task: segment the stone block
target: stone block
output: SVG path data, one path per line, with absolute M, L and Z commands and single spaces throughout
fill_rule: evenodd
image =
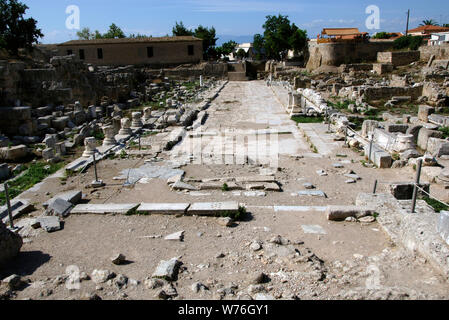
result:
M 136 203 L 130 204 L 80 204 L 76 206 L 72 209 L 71 214 L 100 214 L 104 215 L 109 214 L 129 214 L 138 208 L 140 204 Z
M 438 232 L 445 242 L 449 245 L 449 211 L 442 211 L 441 210 L 439 219 L 437 223 L 437 228 Z
M 215 216 L 225 214 L 233 214 L 238 213 L 239 209 L 239 204 L 236 202 L 207 202 L 205 203 L 195 203 L 190 206 L 187 211 L 188 215 L 211 216 Z
M 328 220 L 335 221 L 343 221 L 349 217 L 361 218 L 367 216 L 373 215 L 376 211 L 372 208 L 363 207 L 355 206 L 328 206 L 325 212 Z
M 396 183 L 392 183 L 389 185 L 391 194 L 397 199 L 400 200 L 411 200 L 413 196 L 414 184 L 415 183 L 409 182 L 398 182 Z M 421 183 L 420 186 L 422 188 L 427 192 L 429 192 L 430 188 L 430 184 L 428 183 Z
M 443 134 L 441 131 L 431 130 L 425 128 L 421 128 L 419 132 L 417 142 L 418 147 L 423 150 L 426 151 L 428 147 L 428 142 L 429 138 L 442 138 Z
M 431 114 L 435 112 L 435 110 L 433 107 L 425 105 L 420 105 L 419 108 L 418 115 L 418 119 L 423 122 L 427 123 L 428 121 L 429 123 L 428 118 Z
M 137 214 L 165 214 L 170 215 L 185 214 L 190 205 L 189 203 L 142 203 L 137 210 Z
M 0 148 L 0 158 L 1 160 L 10 161 L 14 161 L 19 160 L 25 158 L 28 154 L 28 148 L 24 145 L 20 145 L 16 146 Z
M 449 141 L 444 139 L 434 138 L 432 137 L 428 139 L 427 148 L 428 153 L 429 153 L 434 157 L 440 157 L 443 155 L 449 155 Z

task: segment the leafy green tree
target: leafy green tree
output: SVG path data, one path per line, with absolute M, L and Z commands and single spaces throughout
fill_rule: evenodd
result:
M 29 7 L 26 5 L 16 0 L 0 0 L 0 47 L 5 48 L 13 54 L 17 54 L 19 48 L 23 48 L 32 49 L 32 44 L 37 42 L 39 38 L 43 37 L 41 30 L 37 28 L 37 21 L 32 18 L 25 19 L 23 16 Z
M 277 16 L 266 16 L 266 20 L 263 26 L 264 30 L 263 39 L 260 35 L 256 35 L 254 41 L 254 46 L 257 51 L 263 45 L 267 58 L 280 60 L 286 56 L 287 51 L 292 49 L 296 52 L 303 51 L 307 43 L 307 32 L 298 28 L 295 24 L 291 24 L 287 16 L 279 15 Z
M 108 32 L 106 32 L 103 36 L 103 38 L 110 39 L 126 38 L 126 36 L 122 29 L 118 27 L 115 23 L 112 23 L 109 28 Z
M 417 50 L 422 43 L 423 41 L 423 37 L 419 36 L 415 36 L 407 35 L 409 36 L 404 36 L 397 39 L 393 42 L 393 45 L 395 49 L 399 50 L 409 48 L 407 49 L 413 50 Z
M 214 58 L 218 55 L 215 49 L 216 42 L 219 38 L 216 38 L 216 31 L 214 27 L 208 28 L 201 25 L 196 28 L 194 32 L 194 36 L 198 38 L 203 40 L 203 55 L 205 60 L 209 59 L 210 58 Z
M 424 19 L 420 25 L 421 26 L 426 26 L 430 25 L 434 26 L 438 26 L 438 23 L 432 19 L 428 20 L 430 19 L 426 19 L 425 21 Z
M 238 45 L 235 41 L 231 40 L 227 42 L 222 44 L 223 45 L 217 48 L 216 49 L 217 53 L 220 57 L 222 55 L 226 56 L 232 53 L 237 45 Z
M 240 59 L 242 59 L 246 57 L 246 53 L 243 49 L 239 49 L 236 53 L 236 57 Z
M 376 39 L 389 39 L 391 38 L 391 34 L 390 34 L 386 32 L 378 32 L 371 38 Z
M 176 22 L 174 27 L 172 28 L 172 32 L 173 36 L 192 36 L 193 34 L 193 32 L 185 27 L 182 21 L 179 22 L 181 23 Z
M 90 28 L 86 27 L 87 28 L 84 28 L 80 31 L 77 32 L 78 39 L 81 40 L 90 40 L 95 38 L 95 34 L 93 33 L 91 33 Z
M 441 26 L 448 28 L 449 28 L 449 24 L 444 24 Z
M 265 44 L 264 43 L 264 39 L 262 35 L 260 34 L 256 34 L 255 36 L 254 34 L 253 45 L 254 51 L 256 52 L 255 57 L 258 60 L 262 59 L 262 52 L 264 52 L 264 48 Z

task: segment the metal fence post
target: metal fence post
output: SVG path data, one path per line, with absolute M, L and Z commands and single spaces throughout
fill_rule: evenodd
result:
M 373 194 L 376 194 L 378 184 L 378 180 L 375 180 L 374 189 L 373 190 Z
M 346 125 L 345 130 L 345 147 L 347 144 L 348 132 L 348 128 Z
M 6 183 L 4 183 L 5 196 L 6 200 L 7 207 L 8 213 L 11 229 L 14 229 L 14 227 L 12 213 L 10 201 L 9 195 L 8 184 Z
M 416 213 L 416 204 L 418 191 L 418 187 L 420 183 L 420 177 L 421 173 L 422 165 L 423 160 L 421 159 L 418 160 L 418 165 L 416 179 L 413 192 L 412 207 L 412 213 Z
M 97 168 L 96 163 L 96 159 L 95 154 L 94 152 L 93 157 L 94 170 L 95 176 L 95 181 L 98 181 Z

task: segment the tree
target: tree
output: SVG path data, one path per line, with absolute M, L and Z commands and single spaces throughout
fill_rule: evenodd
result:
M 172 28 L 172 32 L 173 36 L 192 36 L 193 34 L 193 32 L 185 27 L 182 21 L 179 22 L 181 23 L 176 22 L 174 27 Z
M 194 36 L 198 38 L 203 40 L 203 55 L 205 60 L 208 60 L 210 58 L 216 58 L 217 54 L 217 52 L 214 48 L 218 39 L 217 37 L 216 39 L 216 31 L 214 27 L 208 28 L 200 25 L 196 28 L 194 32 Z
M 129 38 L 140 39 L 149 38 L 153 37 L 150 35 L 150 36 L 138 33 L 139 34 L 131 34 L 127 37 Z
M 264 48 L 265 44 L 264 43 L 264 39 L 262 35 L 260 34 L 256 34 L 255 36 L 254 34 L 253 45 L 254 51 L 256 52 L 255 57 L 258 60 L 262 59 L 262 53 L 263 53 L 265 49 Z
M 86 27 L 87 28 L 84 28 L 80 31 L 77 32 L 78 39 L 81 40 L 89 40 L 94 39 L 95 36 L 96 35 L 90 32 L 90 28 Z
M 236 57 L 240 59 L 242 59 L 246 57 L 246 53 L 242 48 L 240 49 L 236 52 Z
M 32 44 L 37 43 L 38 39 L 44 36 L 39 28 L 37 28 L 37 21 L 32 18 L 24 19 L 23 16 L 28 8 L 28 6 L 16 0 L 0 0 L 0 47 L 5 48 L 13 54 L 17 54 L 19 48 L 23 48 L 32 49 Z
M 114 23 L 112 23 L 109 28 L 108 32 L 103 35 L 103 38 L 109 39 L 126 38 L 126 37 L 123 31 Z
M 441 26 L 448 28 L 449 28 L 449 24 L 444 24 Z
M 235 41 L 231 40 L 227 42 L 222 44 L 223 45 L 215 49 L 220 56 L 222 55 L 226 56 L 232 53 L 238 44 Z
M 279 15 L 277 16 L 266 16 L 266 21 L 263 26 L 264 32 L 263 38 L 260 34 L 254 36 L 254 47 L 256 51 L 260 51 L 263 48 L 267 57 L 271 59 L 281 59 L 285 57 L 288 50 L 293 50 L 297 53 L 304 50 L 307 43 L 307 32 L 298 28 L 295 24 L 291 24 L 287 16 Z
M 429 25 L 434 26 L 438 26 L 437 22 L 436 22 L 432 19 L 428 20 L 426 19 L 425 21 L 424 19 L 420 25 L 421 26 L 427 26 Z
M 392 35 L 386 32 L 378 32 L 373 36 L 371 37 L 374 39 L 389 39 L 393 36 Z

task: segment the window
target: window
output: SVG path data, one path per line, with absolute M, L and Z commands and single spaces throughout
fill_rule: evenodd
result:
M 85 58 L 85 53 L 84 49 L 80 49 L 79 52 L 79 56 L 80 60 L 84 60 Z
M 147 57 L 150 58 L 154 56 L 153 47 L 147 47 Z
M 194 55 L 194 46 L 192 45 L 188 45 L 188 55 L 190 56 Z
M 67 50 L 67 55 L 72 55 L 73 53 L 73 51 L 71 50 Z
M 103 52 L 102 48 L 98 48 L 97 51 L 97 55 L 98 59 L 103 59 Z

